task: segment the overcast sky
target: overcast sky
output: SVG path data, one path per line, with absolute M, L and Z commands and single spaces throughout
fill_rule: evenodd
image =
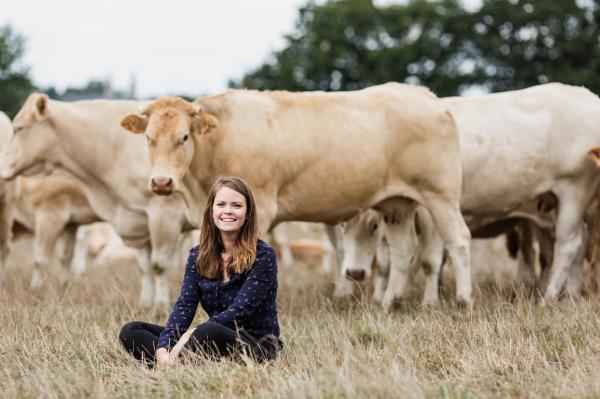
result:
M 191 96 L 216 93 L 225 89 L 229 79 L 239 79 L 246 72 L 266 61 L 271 53 L 282 48 L 285 43 L 283 36 L 293 32 L 298 16 L 298 9 L 309 0 L 223 0 L 217 1 L 187 0 L 50 0 L 0 0 L 0 27 L 7 23 L 26 38 L 25 65 L 29 66 L 34 83 L 42 88 L 52 86 L 61 91 L 68 87 L 81 87 L 92 79 L 109 80 L 115 89 L 127 91 L 134 76 L 138 97 L 145 98 L 170 94 L 186 94 Z M 374 0 L 379 5 L 402 2 L 402 0 Z M 480 0 L 462 0 L 468 3 L 479 3 Z
M 147 0 L 103 0 L 99 1 L 71 0 L 0 0 L 0 26 L 8 23 L 27 39 L 24 63 L 31 67 L 31 75 L 35 84 L 44 87 L 52 85 L 61 90 L 69 86 L 82 86 L 91 79 L 110 79 L 115 89 L 128 89 L 132 76 L 136 77 L 138 96 L 144 97 L 169 94 L 209 94 L 226 89 L 228 78 L 239 78 L 247 71 L 265 61 L 273 50 L 281 49 L 285 43 L 282 35 L 293 31 L 299 8 L 306 0 L 223 0 L 219 1 Z

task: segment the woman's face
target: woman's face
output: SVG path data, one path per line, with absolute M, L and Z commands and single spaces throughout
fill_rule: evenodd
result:
M 239 233 L 246 220 L 247 208 L 245 197 L 240 193 L 223 185 L 217 192 L 215 196 L 212 208 L 212 213 L 213 221 L 218 229 L 222 232 L 233 233 Z

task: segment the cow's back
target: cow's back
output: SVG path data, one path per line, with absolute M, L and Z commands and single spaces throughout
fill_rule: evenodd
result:
M 459 132 L 464 174 L 462 206 L 466 212 L 495 212 L 501 209 L 508 209 L 523 201 L 523 195 L 548 192 L 559 176 L 574 175 L 592 168 L 585 158 L 587 143 L 600 142 L 600 100 L 594 94 L 583 88 L 559 84 L 547 84 L 526 89 L 471 98 L 448 98 L 442 100 L 456 121 Z

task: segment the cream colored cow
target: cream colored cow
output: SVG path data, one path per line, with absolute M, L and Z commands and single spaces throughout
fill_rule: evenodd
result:
M 50 100 L 45 94 L 31 94 L 13 121 L 14 135 L 0 154 L 0 177 L 12 178 L 41 163 L 49 164 L 73 177 L 80 185 L 95 212 L 101 219 L 109 222 L 126 244 L 138 249 L 138 262 L 142 270 L 142 284 L 140 298 L 142 305 L 165 305 L 169 303 L 168 287 L 165 271 L 174 264 L 180 232 L 193 228 L 186 220 L 183 201 L 176 197 L 167 198 L 154 196 L 145 183 L 150 170 L 144 138 L 125 134 L 119 123 L 123 114 L 137 110 L 144 103 L 135 101 L 98 100 L 73 102 L 69 103 Z
M 556 299 L 569 275 L 567 290 L 570 295 L 578 296 L 581 289 L 581 275 L 587 233 L 583 223 L 584 213 L 600 184 L 600 177 L 593 164 L 586 159 L 586 151 L 600 141 L 600 98 L 583 88 L 557 84 L 548 84 L 523 90 L 488 95 L 480 98 L 454 98 L 442 99 L 459 127 L 464 179 L 461 207 L 468 224 L 472 227 L 503 219 L 524 218 L 553 233 L 554 237 L 546 235 L 545 248 L 555 237 L 549 280 L 544 297 L 545 301 Z M 435 268 L 431 284 L 437 281 L 435 274 L 441 263 L 442 252 L 434 239 L 422 249 L 425 257 L 432 249 L 436 254 L 434 262 L 424 261 Z M 409 274 L 408 270 L 390 271 L 402 275 L 390 296 L 389 300 L 402 295 Z M 538 212 L 537 201 L 545 202 L 549 198 L 556 198 L 556 213 Z M 429 224 L 427 212 L 423 212 L 421 223 Z
M 472 300 L 469 264 L 469 233 L 458 208 L 462 176 L 455 123 L 436 97 L 425 88 L 392 83 L 353 92 L 327 93 L 299 93 L 234 90 L 214 96 L 199 98 L 192 104 L 179 98 L 162 98 L 148 105 L 141 114 L 129 114 L 122 119 L 123 126 L 135 133 L 146 133 L 152 167 L 149 184 L 156 193 L 167 195 L 177 192 L 183 194 L 190 220 L 200 222 L 206 194 L 217 175 L 238 175 L 249 182 L 255 194 L 262 233 L 267 232 L 279 222 L 296 220 L 334 224 L 350 217 L 363 209 L 374 207 L 398 223 L 388 224 L 392 264 L 401 269 L 406 268 L 408 254 L 413 250 L 400 237 L 410 224 L 417 203 L 423 204 L 431 212 L 445 243 L 457 276 L 457 294 L 459 301 L 470 304 Z

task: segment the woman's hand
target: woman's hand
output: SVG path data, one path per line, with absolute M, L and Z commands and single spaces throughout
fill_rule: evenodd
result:
M 183 335 L 182 335 L 177 343 L 172 349 L 170 353 L 170 357 L 172 358 L 175 363 L 186 343 L 188 342 L 192 335 L 195 330 L 195 328 L 187 330 Z
M 169 352 L 166 348 L 160 348 L 156 350 L 155 355 L 157 363 L 158 368 L 165 369 L 172 367 L 175 365 L 175 361 L 171 358 L 171 354 Z
M 178 358 L 185 345 L 189 340 L 195 330 L 195 328 L 187 331 L 182 335 L 177 343 L 170 352 L 165 348 L 161 348 L 157 349 L 155 354 L 158 367 L 164 369 L 174 367 L 178 362 Z

